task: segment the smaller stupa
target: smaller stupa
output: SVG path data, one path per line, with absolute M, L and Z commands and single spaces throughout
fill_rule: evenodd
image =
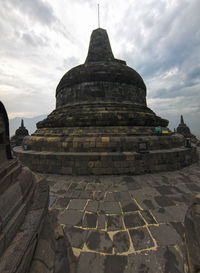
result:
M 193 138 L 196 137 L 192 134 L 191 133 L 190 129 L 184 122 L 183 116 L 181 114 L 180 123 L 177 128 L 177 133 L 181 134 L 186 138 Z
M 22 118 L 21 121 L 21 126 L 16 130 L 15 134 L 11 139 L 11 145 L 14 146 L 19 146 L 21 145 L 24 138 L 24 137 L 29 135 L 29 133 L 25 126 L 24 127 L 24 122 Z

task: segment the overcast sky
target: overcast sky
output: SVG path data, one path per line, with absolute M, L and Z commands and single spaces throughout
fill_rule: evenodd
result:
M 100 3 L 100 15 L 101 27 L 107 30 L 115 57 L 126 60 L 127 64 L 140 73 L 147 85 L 147 102 L 149 107 L 159 115 L 170 120 L 169 128 L 178 127 L 181 113 L 194 134 L 200 135 L 200 15 L 200 0 L 103 0 L 99 1 L 91 0 L 0 0 L 0 59 L 1 63 L 0 70 L 0 97 L 8 112 L 9 117 L 31 117 L 43 114 L 49 114 L 55 107 L 55 89 L 60 79 L 67 70 L 85 61 L 91 32 L 98 27 L 97 10 L 97 3 Z

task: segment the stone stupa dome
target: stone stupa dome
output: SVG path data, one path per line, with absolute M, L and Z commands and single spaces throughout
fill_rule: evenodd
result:
M 24 122 L 22 118 L 21 122 L 21 126 L 16 130 L 15 135 L 18 136 L 25 136 L 29 135 L 29 133 L 25 126 L 24 127 Z
M 102 82 L 100 81 L 109 82 L 114 82 L 130 84 L 146 91 L 146 87 L 141 76 L 133 69 L 126 65 L 126 62 L 118 59 L 114 58 L 107 33 L 105 29 L 98 28 L 92 32 L 88 54 L 85 63 L 81 65 L 74 67 L 63 76 L 58 85 L 56 91 L 57 95 L 63 88 L 68 87 L 72 85 L 87 82 Z
M 125 61 L 114 58 L 106 30 L 99 28 L 92 32 L 88 53 L 85 63 L 75 67 L 68 71 L 61 79 L 56 90 L 56 110 L 49 115 L 46 120 L 38 123 L 38 128 L 46 127 L 81 126 L 106 126 L 114 125 L 156 126 L 167 126 L 168 121 L 157 116 L 152 110 L 147 107 L 146 98 L 146 87 L 142 78 L 135 70 L 126 65 Z
M 179 133 L 183 135 L 183 136 L 187 138 L 187 137 L 191 137 L 193 136 L 190 131 L 190 129 L 184 122 L 183 116 L 181 114 L 180 123 L 177 128 L 177 133 Z

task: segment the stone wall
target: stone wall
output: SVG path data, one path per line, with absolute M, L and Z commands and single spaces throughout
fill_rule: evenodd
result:
M 58 108 L 69 105 L 77 104 L 78 101 L 81 104 L 87 103 L 86 104 L 98 102 L 102 102 L 102 105 L 106 106 L 106 102 L 110 103 L 111 102 L 116 102 L 121 103 L 117 106 L 120 108 L 121 104 L 125 102 L 129 103 L 137 103 L 146 106 L 146 91 L 136 86 L 124 83 L 110 82 L 101 82 L 88 82 L 77 84 L 67 87 L 63 88 L 57 95 L 56 100 L 56 108 Z
M 79 135 L 74 135 L 67 134 L 65 129 L 65 136 L 62 136 L 62 132 L 60 132 L 60 135 L 55 133 L 55 130 L 52 130 L 52 135 L 48 132 L 50 136 L 40 136 L 40 129 L 32 136 L 25 139 L 25 142 L 28 148 L 29 149 L 37 151 L 66 152 L 130 152 L 138 152 L 138 142 L 146 142 L 150 151 L 158 150 L 162 150 L 174 148 L 179 148 L 184 146 L 184 138 L 180 135 L 173 135 L 155 136 L 130 136 L 121 134 L 117 135 L 111 135 L 104 133 L 105 129 L 103 127 L 101 132 L 95 134 L 93 129 L 87 131 L 81 128 L 79 130 Z M 46 132 L 43 129 L 42 132 Z
M 48 152 L 24 151 L 19 146 L 14 149 L 15 154 L 20 158 L 20 160 L 32 169 L 39 172 L 65 174 L 77 174 L 81 175 L 92 174 L 139 174 L 150 173 L 159 171 L 174 170 L 182 168 L 191 164 L 197 161 L 198 157 L 197 158 L 196 148 L 186 149 L 188 148 L 175 148 L 170 150 L 152 151 L 146 154 L 141 154 L 134 152 L 123 152 L 108 153 L 104 152 L 100 153 L 80 153 Z
M 199 233 L 200 229 L 200 194 L 198 194 L 192 205 L 188 208 L 185 219 L 185 230 L 186 246 L 187 252 L 188 262 L 190 273 L 199 273 L 200 271 L 200 237 Z

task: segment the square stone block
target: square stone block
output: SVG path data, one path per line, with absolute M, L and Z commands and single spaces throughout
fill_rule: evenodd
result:
M 124 228 L 123 225 L 122 220 L 122 216 L 120 215 L 108 215 L 110 216 L 106 216 L 107 222 L 107 229 L 108 231 L 121 230 Z
M 148 228 L 143 227 L 142 228 L 132 229 L 129 230 L 129 231 L 133 245 L 133 246 L 136 251 L 139 250 L 143 250 L 148 249 L 154 247 L 154 243 L 150 234 L 147 229 Z
M 84 199 L 72 199 L 69 204 L 68 209 L 81 210 L 83 210 L 86 204 L 86 200 Z
M 144 220 L 142 219 L 138 212 L 134 212 L 132 213 L 128 213 L 123 216 L 124 218 L 125 226 L 128 228 L 132 228 L 142 226 L 146 225 L 145 224 Z
M 99 201 L 99 211 L 100 213 L 111 214 L 116 214 L 121 213 L 121 209 L 118 202 L 114 202 L 110 201 L 112 202 L 105 201 L 101 201 L 100 203 Z
M 107 232 L 103 231 L 93 230 L 95 231 L 89 231 L 87 239 L 86 244 L 88 248 L 89 249 L 95 251 L 106 253 L 110 253 L 111 255 L 112 251 L 113 243 L 109 236 Z
M 90 200 L 90 202 L 89 200 L 85 210 L 91 212 L 97 212 L 99 204 L 99 202 L 98 201 L 94 201 Z
M 82 226 L 88 228 L 96 228 L 97 224 L 97 214 L 95 213 L 87 213 L 87 211 L 84 215 L 82 223 Z
M 83 212 L 78 211 L 74 210 L 65 210 L 65 212 L 61 215 L 59 217 L 60 223 L 63 224 L 70 225 L 72 225 L 76 226 L 74 225 L 80 226 L 82 224 Z
M 139 208 L 135 202 L 131 200 L 126 200 L 128 201 L 122 201 L 120 202 L 122 207 L 122 211 L 124 212 L 128 212 L 137 211 L 139 210 Z

